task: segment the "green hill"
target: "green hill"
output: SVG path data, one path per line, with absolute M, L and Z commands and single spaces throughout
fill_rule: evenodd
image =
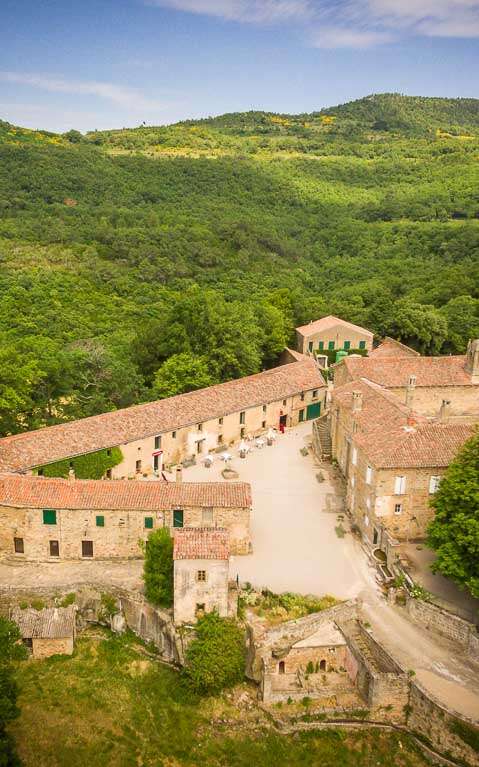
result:
M 168 126 L 58 135 L 22 129 L 0 121 L 0 432 L 5 433 L 154 398 L 161 391 L 181 391 L 206 380 L 217 381 L 251 373 L 274 363 L 283 344 L 292 342 L 294 326 L 324 313 L 335 313 L 380 333 L 394 334 L 426 353 L 461 352 L 469 335 L 479 335 L 479 173 L 478 100 L 412 98 L 386 93 L 308 115 L 289 116 L 260 112 L 227 115 Z

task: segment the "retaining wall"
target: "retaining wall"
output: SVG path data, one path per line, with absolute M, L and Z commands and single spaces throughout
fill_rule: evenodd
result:
M 406 608 L 411 620 L 429 630 L 441 635 L 463 648 L 469 660 L 479 664 L 479 635 L 475 625 L 431 603 L 408 597 Z

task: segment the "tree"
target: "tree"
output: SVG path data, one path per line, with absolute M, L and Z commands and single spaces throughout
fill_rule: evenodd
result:
M 414 302 L 408 299 L 400 299 L 394 306 L 392 321 L 386 330 L 386 334 L 398 338 L 406 344 L 415 348 L 423 354 L 438 354 L 447 336 L 447 321 L 435 307 Z
M 152 394 L 159 399 L 210 386 L 213 382 L 208 366 L 206 357 L 197 356 L 188 352 L 172 355 L 155 373 L 152 390 Z
M 198 620 L 196 628 L 196 635 L 187 648 L 183 674 L 192 690 L 200 695 L 209 695 L 218 694 L 222 689 L 232 686 L 241 681 L 244 675 L 245 655 L 244 635 L 235 620 L 228 618 L 222 618 L 215 612 L 206 614 Z
M 16 624 L 0 616 L 0 767 L 19 767 L 20 762 L 15 752 L 15 748 L 12 740 L 6 731 L 7 724 L 20 714 L 17 704 L 18 689 L 14 677 L 14 671 L 13 662 L 26 658 L 26 649 L 21 642 L 20 632 Z
M 433 571 L 451 578 L 461 586 L 467 587 L 473 596 L 479 597 L 479 431 L 465 444 L 447 470 L 432 503 L 435 513 L 435 517 L 428 527 L 428 544 L 437 552 L 437 557 L 432 567 Z
M 160 528 L 149 535 L 145 548 L 144 569 L 143 577 L 145 585 L 145 595 L 150 602 L 156 605 L 164 607 L 171 607 L 173 603 L 173 541 L 167 528 Z
M 441 307 L 440 312 L 447 322 L 448 328 L 448 336 L 445 346 L 445 350 L 457 354 L 461 354 L 465 352 L 469 339 L 479 338 L 479 299 L 475 299 L 468 295 L 462 295 L 451 299 L 445 306 Z

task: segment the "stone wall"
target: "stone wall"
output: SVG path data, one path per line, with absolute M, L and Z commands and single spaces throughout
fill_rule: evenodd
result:
M 93 548 L 93 559 L 116 559 L 139 558 L 143 555 L 138 541 L 146 541 L 151 531 L 166 524 L 170 528 L 173 524 L 173 512 L 160 510 L 155 512 L 135 511 L 61 509 L 56 511 L 56 524 L 43 524 L 43 509 L 28 509 L 2 506 L 0 510 L 0 558 L 13 557 L 20 561 L 46 561 L 73 560 L 82 558 L 82 541 L 92 541 Z M 226 528 L 230 534 L 230 546 L 232 554 L 248 554 L 251 548 L 250 525 L 250 508 L 219 508 L 184 507 L 184 526 L 199 527 L 205 525 L 204 516 L 205 512 L 212 516 L 209 526 Z M 14 553 L 14 538 L 23 538 L 24 553 L 18 554 Z M 51 556 L 50 541 L 58 542 L 58 556 Z M 98 516 L 102 518 L 103 524 L 98 526 Z M 150 519 L 151 528 L 145 527 Z
M 409 715 L 407 722 L 408 728 L 421 737 L 435 749 L 441 753 L 454 759 L 462 760 L 461 763 L 475 767 L 479 764 L 479 751 L 468 743 L 453 730 L 458 725 L 475 738 L 476 744 L 479 740 L 479 729 L 473 721 L 461 716 L 441 705 L 430 693 L 425 691 L 418 683 L 410 683 Z
M 328 350 L 329 342 L 334 342 L 334 349 L 339 350 L 344 348 L 344 343 L 349 341 L 350 349 L 358 349 L 362 340 L 365 344 L 365 349 L 372 350 L 373 336 L 371 332 L 345 327 L 343 324 L 339 323 L 325 330 L 308 332 L 305 328 L 304 335 L 297 332 L 297 350 L 305 355 L 310 350 L 309 343 L 313 344 L 311 351 L 318 351 L 320 341 L 323 341 L 323 350 Z
M 39 659 L 46 658 L 56 654 L 63 654 L 72 655 L 74 644 L 73 637 L 67 638 L 59 638 L 55 639 L 47 638 L 34 638 L 32 641 L 32 653 L 34 658 Z
M 438 633 L 463 648 L 469 659 L 479 664 L 479 635 L 475 625 L 431 603 L 409 597 L 406 606 L 410 619 L 414 622 L 419 624 L 428 630 Z
M 228 613 L 228 594 L 229 560 L 205 560 L 199 559 L 191 560 L 181 559 L 174 562 L 174 621 L 176 625 L 183 623 L 193 623 L 196 619 L 198 605 L 202 605 L 205 612 L 216 610 L 221 617 L 226 617 Z M 198 580 L 198 572 L 204 573 L 205 580 Z
M 478 386 L 470 385 L 468 386 L 456 386 L 416 387 L 412 395 L 411 406 L 418 413 L 429 416 L 439 416 L 443 400 L 450 401 L 450 416 L 475 415 L 479 414 L 479 395 Z M 407 381 L 403 387 L 392 388 L 388 389 L 397 396 L 401 402 L 406 403 Z

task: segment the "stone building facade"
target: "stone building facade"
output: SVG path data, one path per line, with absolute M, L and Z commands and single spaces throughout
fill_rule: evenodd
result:
M 132 478 L 161 472 L 162 468 L 226 447 L 246 436 L 254 436 L 273 428 L 294 426 L 301 421 L 318 416 L 323 408 L 327 389 L 324 379 L 313 360 L 302 358 L 255 375 L 169 398 L 0 439 L 0 472 L 36 473 L 48 464 L 105 449 L 120 448 L 124 459 L 107 474 L 111 479 Z
M 141 482 L 49 479 L 41 477 L 8 475 L 0 478 L 0 557 L 26 561 L 56 561 L 82 559 L 117 559 L 142 557 L 139 541 L 146 541 L 153 530 L 165 526 L 172 528 L 209 526 L 225 528 L 229 533 L 231 550 L 236 554 L 248 554 L 251 549 L 250 517 L 251 513 L 251 489 L 247 483 L 172 483 L 161 481 Z
M 366 329 L 331 315 L 296 328 L 296 334 L 297 350 L 303 354 L 321 353 L 325 351 L 357 349 L 371 350 L 373 343 L 373 333 Z
M 448 466 L 466 440 L 472 436 L 479 418 L 472 417 L 469 421 L 433 420 L 419 414 L 404 404 L 391 392 L 365 379 L 334 389 L 330 417 L 332 452 L 346 480 L 346 505 L 364 540 L 371 549 L 385 547 L 391 535 L 397 541 L 423 538 L 433 513 L 430 503 Z
M 174 532 L 174 623 L 177 625 L 185 623 L 194 623 L 200 615 L 215 611 L 222 617 L 226 617 L 230 614 L 229 601 L 229 551 L 228 534 L 226 530 L 206 528 L 183 528 Z

